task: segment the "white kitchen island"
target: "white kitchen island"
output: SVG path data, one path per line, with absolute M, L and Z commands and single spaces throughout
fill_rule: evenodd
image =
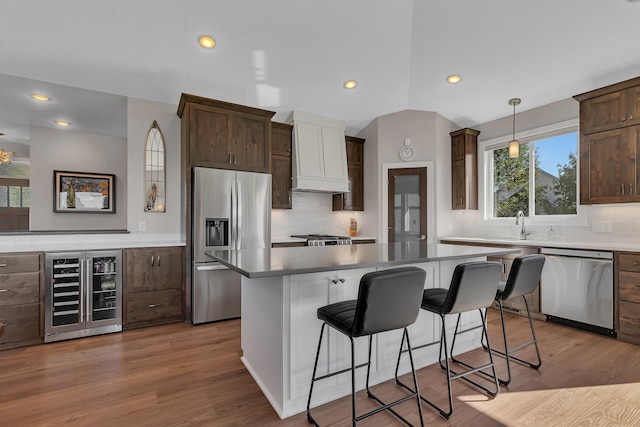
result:
M 305 411 L 306 404 L 321 324 L 316 315 L 317 308 L 338 301 L 357 298 L 360 277 L 367 272 L 411 265 L 423 268 L 427 273 L 425 288 L 438 287 L 448 288 L 455 266 L 462 262 L 483 260 L 490 256 L 514 253 L 514 249 L 437 244 L 416 241 L 402 243 L 320 247 L 305 247 L 252 250 L 211 251 L 207 254 L 242 275 L 242 310 L 241 329 L 242 361 L 280 417 L 284 418 Z M 392 331 L 377 335 L 373 342 L 371 383 L 375 384 L 393 378 L 402 331 Z M 409 328 L 413 346 L 435 343 L 414 353 L 415 367 L 423 367 L 438 361 L 439 320 L 432 314 L 421 311 L 417 322 Z M 329 328 L 323 339 L 328 340 L 328 345 L 323 345 L 318 368 L 319 375 L 350 367 L 349 339 Z M 313 407 L 351 393 L 349 372 L 315 384 Z M 480 328 L 461 335 L 456 342 L 456 353 L 467 351 L 480 346 Z M 356 342 L 356 364 L 366 361 L 367 338 L 358 338 Z M 464 314 L 462 321 L 465 329 L 480 324 L 478 312 Z M 359 389 L 364 387 L 365 368 L 358 371 L 357 384 Z M 402 373 L 410 371 L 406 355 L 400 368 Z M 455 319 L 452 315 L 451 323 L 447 322 L 449 329 L 453 328 Z

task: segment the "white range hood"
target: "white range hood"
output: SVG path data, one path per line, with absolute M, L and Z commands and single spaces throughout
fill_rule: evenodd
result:
M 344 193 L 349 192 L 349 182 L 346 155 L 345 132 L 346 127 L 344 122 L 297 111 L 293 111 L 287 120 L 288 124 L 293 124 L 292 179 L 292 190 L 333 193 Z

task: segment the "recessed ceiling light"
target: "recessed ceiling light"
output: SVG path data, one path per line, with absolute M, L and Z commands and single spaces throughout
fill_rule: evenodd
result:
M 60 126 L 65 127 L 69 126 L 72 124 L 69 122 L 60 120 L 56 120 L 54 123 Z
M 344 87 L 347 89 L 352 89 L 356 87 L 357 86 L 357 82 L 354 80 L 349 80 L 344 83 Z
M 211 49 L 215 46 L 216 42 L 215 41 L 212 37 L 208 36 L 201 36 L 199 39 L 199 43 L 202 47 L 207 49 Z
M 33 93 L 35 94 L 31 94 L 31 97 L 36 100 L 41 101 L 50 101 L 51 98 L 47 96 L 41 94 Z
M 452 84 L 456 84 L 460 82 L 461 80 L 461 76 L 456 74 L 452 74 L 447 77 L 447 81 Z

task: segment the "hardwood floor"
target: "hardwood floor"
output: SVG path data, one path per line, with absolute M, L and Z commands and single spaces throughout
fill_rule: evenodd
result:
M 308 426 L 304 413 L 281 421 L 240 362 L 240 333 L 239 320 L 203 325 L 174 324 L 0 352 L 0 426 L 245 426 Z M 425 425 L 436 426 L 640 426 L 640 347 L 606 337 L 536 320 L 535 325 L 541 349 L 543 364 L 539 371 L 513 365 L 513 382 L 494 399 L 489 399 L 461 381 L 454 381 L 454 413 L 450 421 L 443 420 L 427 405 L 423 405 Z M 348 397 L 315 409 L 314 416 L 323 426 L 344 426 L 350 424 L 350 401 Z M 419 371 L 420 392 L 442 404 L 446 403 L 444 373 L 432 365 Z M 517 343 L 517 336 L 526 337 L 526 318 L 508 314 L 507 327 Z M 362 426 L 396 426 L 401 424 L 388 414 L 382 413 L 366 420 Z M 398 396 L 402 393 L 393 383 L 387 382 L 373 388 L 382 398 Z M 498 316 L 491 311 L 489 328 L 494 346 L 499 348 Z M 415 400 L 398 406 L 399 411 L 413 421 L 417 420 Z M 477 349 L 460 357 L 468 362 L 483 361 L 487 353 Z M 359 410 L 371 409 L 375 405 L 359 392 L 358 400 Z M 504 373 L 504 360 L 498 359 L 500 371 Z M 528 350 L 519 353 L 526 357 Z

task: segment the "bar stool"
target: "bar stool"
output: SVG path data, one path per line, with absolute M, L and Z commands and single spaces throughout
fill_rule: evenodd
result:
M 541 365 L 541 358 L 527 300 L 525 296 L 533 292 L 538 286 L 545 261 L 545 256 L 541 254 L 532 254 L 518 257 L 514 259 L 507 281 L 499 283 L 498 290 L 494 299 L 498 303 L 505 351 L 503 352 L 493 349 L 492 352 L 506 359 L 507 363 L 507 380 L 499 379 L 500 384 L 507 386 L 511 381 L 511 374 L 510 361 L 513 360 L 523 365 L 537 370 Z M 532 340 L 517 346 L 511 349 L 508 348 L 504 316 L 503 302 L 508 299 L 522 297 L 524 301 L 531 332 Z M 533 363 L 513 356 L 511 354 L 534 344 L 537 358 L 537 362 Z M 483 342 L 483 347 L 488 351 L 488 346 Z
M 499 386 L 491 350 L 489 353 L 489 363 L 478 367 L 474 367 L 457 360 L 453 356 L 456 335 L 470 330 L 459 331 L 461 313 L 478 309 L 482 325 L 482 333 L 487 339 L 487 344 L 490 350 L 489 340 L 486 336 L 486 319 L 482 310 L 487 308 L 494 300 L 503 264 L 497 262 L 481 261 L 460 264 L 455 268 L 449 289 L 437 288 L 424 290 L 422 299 L 421 308 L 439 315 L 441 319 L 441 331 L 439 355 L 439 363 L 441 368 L 446 371 L 449 406 L 448 412 L 444 410 L 431 401 L 421 395 L 420 398 L 439 412 L 442 417 L 448 420 L 453 412 L 453 403 L 451 385 L 451 381 L 455 379 L 462 379 L 486 392 L 489 396 L 494 397 L 499 393 Z M 445 324 L 445 317 L 449 314 L 458 314 L 457 320 L 450 352 L 448 349 Z M 491 378 L 495 384 L 495 392 L 466 377 L 472 373 L 483 374 Z M 398 377 L 398 369 L 403 351 L 404 340 L 402 341 L 396 369 L 396 383 L 410 391 L 414 391 L 410 387 L 401 382 Z M 450 370 L 449 357 L 456 363 L 466 367 L 465 371 L 458 373 Z M 482 371 L 490 367 L 494 375 Z M 442 353 L 444 347 L 445 365 L 442 364 Z
M 420 301 L 425 281 L 426 274 L 424 270 L 414 267 L 406 267 L 364 274 L 360 281 L 357 300 L 342 301 L 322 307 L 317 310 L 317 317 L 323 321 L 315 361 L 307 406 L 307 418 L 310 423 L 319 426 L 309 411 L 315 381 L 325 379 L 351 370 L 352 425 L 356 426 L 356 422 L 387 409 L 406 424 L 412 425 L 391 407 L 414 398 L 416 398 L 421 425 L 423 427 L 422 412 L 412 354 L 409 353 L 415 389 L 409 395 L 390 403 L 384 403 L 370 391 L 369 382 L 371 360 L 372 336 L 378 333 L 403 328 L 403 340 L 409 340 L 407 327 L 416 321 L 420 308 Z M 351 367 L 316 378 L 316 373 L 323 335 L 326 324 L 348 337 L 351 343 Z M 357 417 L 355 398 L 355 369 L 367 366 L 366 389 L 368 397 L 379 403 L 380 407 Z M 354 337 L 369 336 L 368 362 L 355 366 Z

